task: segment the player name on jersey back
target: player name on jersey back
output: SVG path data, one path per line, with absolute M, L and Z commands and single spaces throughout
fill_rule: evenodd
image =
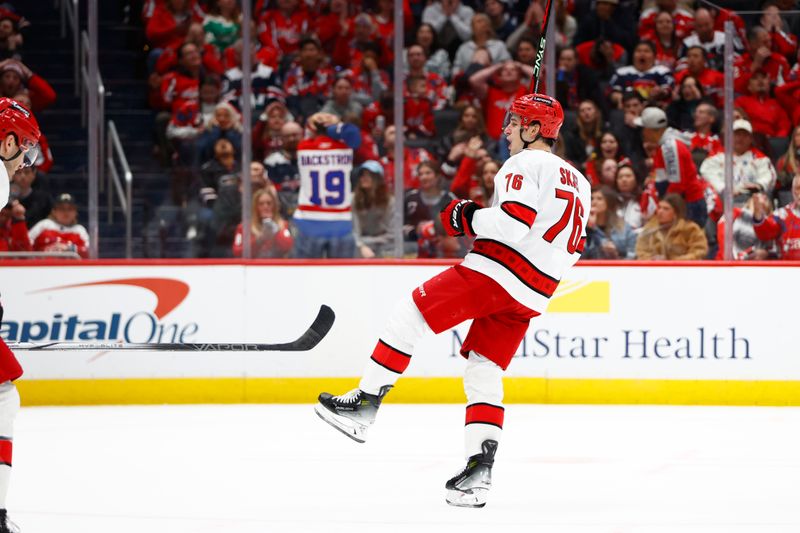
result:
M 353 158 L 352 151 L 348 149 L 342 152 L 346 152 L 349 151 L 351 153 L 337 153 L 333 154 L 329 152 L 319 153 L 307 152 L 303 153 L 299 153 L 299 164 L 309 166 L 352 166 Z
M 300 186 L 297 209 L 293 218 L 311 221 L 351 221 L 351 192 L 350 176 L 353 166 L 353 150 L 343 143 L 326 137 L 318 137 L 302 141 L 298 146 L 298 166 L 300 177 Z
M 524 150 L 506 160 L 494 179 L 495 191 L 490 208 L 476 211 L 473 221 L 476 237 L 473 249 L 465 258 L 463 265 L 493 278 L 518 302 L 540 313 L 544 312 L 563 275 L 579 258 L 584 246 L 591 199 L 591 183 L 570 164 L 552 153 L 540 150 Z

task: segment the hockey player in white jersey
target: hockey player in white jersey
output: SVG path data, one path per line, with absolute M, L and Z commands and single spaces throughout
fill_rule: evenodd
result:
M 38 123 L 31 112 L 14 100 L 7 98 L 0 98 L 0 162 L 0 209 L 6 205 L 9 199 L 10 177 L 22 167 L 30 166 L 37 160 L 40 132 Z M 23 371 L 15 356 L 0 337 L 0 533 L 19 533 L 19 528 L 8 517 L 6 507 L 6 497 L 10 481 L 13 450 L 13 431 L 14 421 L 20 405 L 20 397 L 13 381 L 22 375 Z M 3 308 L 0 302 L 0 326 L 3 319 Z
M 467 403 L 465 425 L 466 468 L 446 483 L 446 501 L 453 506 L 484 507 L 491 482 L 491 469 L 502 431 L 504 414 L 502 376 L 522 340 L 532 318 L 543 313 L 563 274 L 577 261 L 584 247 L 591 193 L 589 181 L 571 165 L 551 152 L 565 115 L 558 101 L 546 95 L 528 94 L 515 100 L 510 109 L 510 120 L 504 130 L 512 154 L 495 176 L 495 192 L 490 206 L 483 208 L 470 200 L 454 200 L 440 213 L 445 230 L 452 236 L 476 236 L 475 245 L 464 261 L 423 283 L 397 305 L 367 364 L 358 388 L 339 396 L 322 393 L 315 410 L 326 422 L 358 442 L 364 442 L 382 400 L 409 364 L 416 344 L 426 334 L 443 332 L 468 319 L 474 319 L 460 352 L 467 359 L 464 381 Z

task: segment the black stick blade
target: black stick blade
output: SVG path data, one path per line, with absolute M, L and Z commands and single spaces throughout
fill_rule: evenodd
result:
M 10 342 L 7 346 L 12 350 L 41 351 L 96 351 L 117 350 L 140 351 L 177 351 L 184 352 L 203 351 L 207 352 L 236 351 L 305 351 L 313 349 L 329 332 L 335 320 L 335 314 L 329 306 L 322 305 L 317 316 L 310 327 L 296 340 L 286 343 L 267 344 L 259 343 L 137 343 L 107 342 L 85 343 L 56 341 L 44 343 L 20 342 Z
M 268 350 L 283 351 L 307 351 L 312 349 L 325 337 L 332 327 L 335 320 L 335 313 L 328 305 L 322 305 L 315 320 L 305 333 L 296 340 L 289 343 L 274 345 Z

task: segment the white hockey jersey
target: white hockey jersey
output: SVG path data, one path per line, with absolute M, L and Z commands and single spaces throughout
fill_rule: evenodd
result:
M 9 197 L 10 189 L 10 182 L 8 174 L 4 164 L 0 163 L 0 210 L 7 205 Z
M 352 232 L 352 218 L 351 207 L 352 193 L 350 180 L 353 164 L 353 150 L 343 142 L 331 139 L 325 136 L 320 136 L 300 141 L 297 151 L 300 185 L 297 209 L 294 214 L 295 225 L 306 234 L 322 237 L 340 236 Z
M 508 159 L 498 172 L 494 180 L 495 190 L 490 207 L 477 210 L 471 223 L 476 236 L 472 251 L 464 259 L 463 266 L 485 274 L 495 280 L 516 300 L 532 310 L 543 313 L 562 276 L 579 258 L 584 248 L 591 197 L 591 183 L 577 169 L 559 157 L 547 151 L 526 149 Z

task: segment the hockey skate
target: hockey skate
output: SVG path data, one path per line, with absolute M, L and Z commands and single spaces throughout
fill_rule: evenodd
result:
M 0 533 L 20 533 L 20 530 L 18 526 L 8 518 L 6 509 L 0 509 Z
M 483 453 L 474 455 L 469 458 L 466 466 L 459 474 L 447 481 L 446 486 L 447 491 L 446 500 L 448 504 L 460 507 L 472 507 L 479 508 L 485 506 L 491 484 L 491 470 L 498 444 L 496 440 L 485 440 L 482 444 Z
M 359 389 L 355 389 L 345 394 L 338 396 L 334 396 L 328 393 L 320 393 L 319 402 L 315 407 L 316 414 L 329 424 L 352 439 L 360 443 L 365 443 L 368 429 L 374 422 L 378 408 L 384 397 L 393 386 L 387 385 L 381 388 L 378 395 L 369 394 Z

